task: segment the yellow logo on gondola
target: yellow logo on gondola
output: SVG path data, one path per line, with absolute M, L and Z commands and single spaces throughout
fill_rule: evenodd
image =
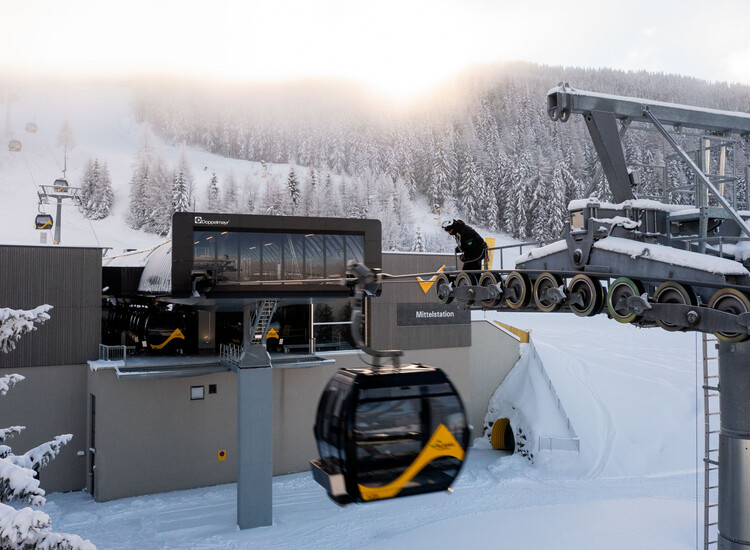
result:
M 157 345 L 149 345 L 153 349 L 161 349 L 165 347 L 170 341 L 176 338 L 183 339 L 184 341 L 185 337 L 179 329 L 175 329 L 171 335 L 161 344 Z
M 367 487 L 360 484 L 358 487 L 363 500 L 368 501 L 395 497 L 403 488 L 409 482 L 428 464 L 439 457 L 450 456 L 463 461 L 465 456 L 465 451 L 445 425 L 440 424 L 412 464 L 394 481 L 381 487 Z
M 434 284 L 437 278 L 437 275 L 434 275 L 431 279 L 425 280 L 420 277 L 416 277 L 417 280 L 424 293 L 427 294 L 430 289 Z M 444 265 L 436 272 L 438 273 L 442 272 L 446 265 Z
M 279 336 L 276 330 L 272 328 L 270 328 L 267 333 L 266 335 L 266 339 L 272 338 L 273 339 L 279 339 Z

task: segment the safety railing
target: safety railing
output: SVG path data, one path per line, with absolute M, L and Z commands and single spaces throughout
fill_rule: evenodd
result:
M 99 344 L 99 360 L 110 361 L 121 361 L 125 362 L 128 353 L 132 354 L 135 350 L 135 347 L 131 346 L 120 345 L 114 346 Z
M 512 253 L 514 249 L 518 249 L 518 253 L 509 258 L 509 263 L 517 257 L 522 255 L 525 250 L 537 248 L 545 244 L 537 241 L 536 241 L 528 242 L 489 248 L 488 252 L 492 253 L 492 268 L 501 270 L 505 269 L 505 262 L 504 257 L 506 252 Z M 499 268 L 496 264 L 499 257 Z M 514 265 L 510 267 L 515 267 Z
M 228 344 L 220 344 L 219 354 L 221 362 L 237 367 L 239 365 L 243 350 L 242 346 L 230 343 Z
M 565 421 L 568 432 L 571 437 L 543 436 L 539 436 L 539 450 L 558 450 L 580 452 L 580 440 L 564 407 L 545 368 L 534 346 L 533 353 L 537 360 L 542 376 L 546 382 L 551 393 L 556 400 L 557 407 Z
M 580 452 L 580 438 L 563 438 L 548 436 L 539 436 L 539 451 L 551 451 L 555 450 L 566 451 Z

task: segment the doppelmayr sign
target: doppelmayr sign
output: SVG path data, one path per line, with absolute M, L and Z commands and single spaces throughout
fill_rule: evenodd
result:
M 204 218 L 201 216 L 194 216 L 194 225 L 212 225 L 226 226 L 230 224 L 229 220 L 212 220 Z
M 469 309 L 462 309 L 455 306 L 437 304 L 415 303 L 402 303 L 397 305 L 397 326 L 426 326 L 447 325 L 470 324 L 471 320 Z

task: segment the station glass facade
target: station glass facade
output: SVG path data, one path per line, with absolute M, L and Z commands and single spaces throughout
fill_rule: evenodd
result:
M 345 276 L 347 261 L 364 262 L 364 235 L 354 235 L 310 233 L 265 233 L 246 231 L 200 231 L 193 232 L 193 270 L 213 272 L 217 284 L 239 284 L 263 281 L 282 281 L 286 284 L 314 279 L 324 284 L 326 279 L 339 279 Z M 340 284 L 337 280 L 331 284 Z

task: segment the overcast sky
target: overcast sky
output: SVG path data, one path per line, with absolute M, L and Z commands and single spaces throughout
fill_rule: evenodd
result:
M 510 60 L 522 60 L 552 65 L 640 69 L 687 75 L 711 80 L 750 83 L 750 1 L 744 0 L 365 0 L 124 0 L 0 0 L 0 73 L 88 75 L 173 74 L 236 79 L 286 79 L 302 77 L 341 77 L 371 84 L 385 91 L 401 94 L 422 91 L 468 66 Z

